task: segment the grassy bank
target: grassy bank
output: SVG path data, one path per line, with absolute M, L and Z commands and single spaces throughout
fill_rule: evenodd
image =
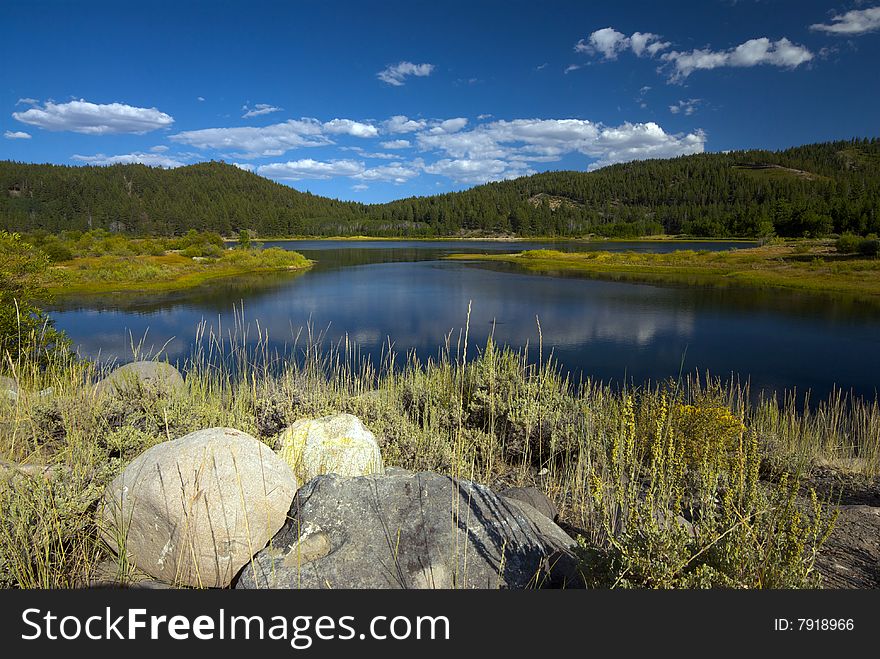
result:
M 579 253 L 567 253 L 551 250 L 532 250 L 514 254 L 458 254 L 447 257 L 453 259 L 511 263 L 528 271 L 546 274 L 561 273 L 578 273 L 586 276 L 651 282 L 708 285 L 739 285 L 788 289 L 820 293 L 839 293 L 880 303 L 880 259 L 852 253 L 841 253 L 831 241 L 801 241 L 728 251 L 711 251 L 681 250 L 664 254 L 602 251 Z
M 558 504 L 563 522 L 578 539 L 584 570 L 595 587 L 802 587 L 820 584 L 816 562 L 835 517 L 833 499 L 811 494 L 798 479 L 817 465 L 834 466 L 860 477 L 880 472 L 880 411 L 876 403 L 833 398 L 804 414 L 791 398 L 762 400 L 755 405 L 741 386 L 694 378 L 621 391 L 594 381 L 575 386 L 551 363 L 529 364 L 521 354 L 489 344 L 473 355 L 452 343 L 427 364 L 388 354 L 381 366 L 359 361 L 354 350 L 324 348 L 318 339 L 296 351 L 296 360 L 268 353 L 264 343 L 247 346 L 242 328 L 224 338 L 198 333 L 195 356 L 185 364 L 186 390 L 167 395 L 145 388 L 100 402 L 89 384 L 108 372 L 103 366 L 71 360 L 59 351 L 41 366 L 24 359 L 8 365 L 5 374 L 15 377 L 26 392 L 14 399 L 0 397 L 0 454 L 7 473 L 0 483 L 0 584 L 11 587 L 71 587 L 87 582 L 103 561 L 114 560 L 98 539 L 94 511 L 104 486 L 133 458 L 151 445 L 206 427 L 231 425 L 268 443 L 295 419 L 343 411 L 358 415 L 379 439 L 386 464 L 454 475 L 498 487 L 536 484 Z M 119 560 L 120 574 L 129 568 Z
M 23 238 L 46 257 L 47 267 L 41 267 L 33 283 L 55 296 L 108 293 L 127 291 L 165 292 L 198 286 L 213 279 L 260 272 L 298 270 L 310 267 L 312 262 L 298 253 L 277 248 L 261 249 L 253 247 L 249 241 L 239 244 L 236 249 L 225 249 L 223 240 L 218 234 L 191 232 L 181 237 L 129 238 L 101 231 L 88 232 L 67 232 L 57 235 L 41 233 L 28 235 Z
M 148 291 L 161 292 L 185 289 L 203 284 L 213 279 L 262 272 L 310 268 L 311 262 L 300 254 L 275 248 L 264 250 L 229 250 L 217 257 L 189 257 L 173 253 L 158 256 L 142 255 L 129 257 L 109 256 L 79 258 L 55 264 L 45 274 L 43 282 L 48 291 L 56 296 L 79 294 L 93 294 L 126 291 Z

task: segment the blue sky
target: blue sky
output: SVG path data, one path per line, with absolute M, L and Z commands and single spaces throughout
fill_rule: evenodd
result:
M 138 162 L 170 167 L 219 158 L 294 187 L 333 197 L 371 202 L 461 189 L 483 182 L 554 169 L 586 170 L 625 160 L 754 147 L 775 149 L 810 142 L 880 134 L 880 1 L 722 0 L 647 2 L 488 2 L 261 2 L 68 2 L 6 3 L 0 30 L 0 57 L 4 71 L 0 88 L 0 159 L 67 164 Z

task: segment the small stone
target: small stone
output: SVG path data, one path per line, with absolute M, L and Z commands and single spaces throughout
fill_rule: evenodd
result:
M 276 439 L 275 447 L 281 457 L 293 470 L 299 480 L 304 483 L 319 475 L 333 473 L 347 477 L 352 477 L 384 472 L 381 453 L 375 437 L 358 418 L 350 414 L 338 414 L 314 419 L 299 419 Z

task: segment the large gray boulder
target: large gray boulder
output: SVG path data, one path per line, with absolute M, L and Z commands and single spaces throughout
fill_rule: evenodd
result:
M 351 477 L 383 472 L 383 465 L 380 449 L 375 437 L 355 415 L 342 413 L 313 419 L 306 418 L 300 419 L 280 434 L 275 443 L 275 447 L 281 457 L 290 465 L 300 482 L 307 482 L 317 476 L 331 473 Z
M 165 362 L 151 361 L 138 361 L 126 364 L 117 368 L 108 376 L 97 383 L 95 389 L 97 395 L 125 393 L 127 390 L 143 388 L 149 388 L 165 394 L 182 391 L 185 387 L 183 376 L 175 367 Z
M 501 491 L 500 495 L 505 498 L 514 500 L 518 502 L 525 503 L 542 514 L 549 519 L 553 521 L 557 521 L 559 514 L 558 509 L 551 499 L 542 491 L 534 487 L 511 487 Z
M 288 466 L 266 446 L 246 433 L 228 428 L 211 428 L 154 446 L 137 457 L 106 489 L 101 510 L 102 536 L 117 553 L 125 551 L 138 570 L 166 583 L 206 587 L 224 587 L 283 525 L 297 487 L 296 479 Z
M 331 475 L 317 477 L 298 490 L 285 526 L 242 572 L 236 588 L 521 588 L 551 585 L 582 586 L 570 548 L 576 543 L 561 528 L 526 504 L 504 500 L 485 486 L 432 473 L 411 473 L 396 470 L 390 474 L 348 478 Z

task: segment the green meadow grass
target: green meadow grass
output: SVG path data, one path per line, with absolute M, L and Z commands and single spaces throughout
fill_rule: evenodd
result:
M 227 250 L 216 257 L 190 257 L 177 253 L 153 255 L 118 256 L 110 255 L 78 258 L 54 264 L 43 276 L 42 283 L 51 295 L 56 296 L 106 293 L 124 291 L 168 291 L 195 287 L 213 279 L 261 272 L 305 269 L 313 264 L 299 253 L 276 248 L 262 250 Z
M 643 281 L 725 286 L 736 285 L 765 288 L 781 288 L 806 292 L 843 294 L 857 299 L 880 303 L 880 259 L 836 254 L 828 243 L 817 241 L 810 243 L 780 244 L 726 251 L 710 251 L 680 250 L 668 253 L 596 252 L 566 253 L 553 250 L 532 250 L 510 254 L 454 254 L 449 259 L 512 263 L 528 271 L 540 273 L 571 272 L 593 277 Z
M 803 486 L 800 478 L 816 465 L 830 465 L 861 475 L 880 474 L 880 410 L 876 401 L 854 400 L 838 395 L 803 412 L 794 397 L 753 397 L 743 385 L 695 376 L 623 390 L 598 381 L 571 382 L 549 358 L 533 364 L 522 353 L 489 343 L 476 353 L 467 351 L 467 330 L 449 338 L 432 361 L 387 352 L 378 365 L 362 359 L 356 347 L 347 343 L 327 345 L 320 334 L 297 338 L 291 357 L 272 353 L 260 328 L 248 327 L 240 319 L 222 335 L 198 327 L 194 356 L 182 365 L 187 375 L 185 392 L 166 395 L 144 388 L 110 401 L 98 401 L 89 383 L 108 372 L 108 366 L 77 360 L 60 350 L 37 362 L 28 357 L 4 364 L 4 373 L 17 379 L 24 390 L 17 398 L 0 400 L 0 584 L 9 587 L 74 587 L 87 583 L 102 562 L 113 561 L 120 575 L 131 570 L 124 558 L 114 559 L 99 538 L 94 512 L 104 487 L 131 459 L 152 445 L 207 427 L 231 425 L 267 443 L 295 419 L 344 412 L 357 415 L 380 438 L 385 464 L 470 479 L 493 486 L 537 485 L 556 502 L 567 529 L 576 537 L 585 577 L 595 587 L 680 588 L 706 587 L 765 588 L 811 587 L 821 584 L 814 561 L 835 520 L 833 500 L 822 499 Z M 132 356 L 146 358 L 135 344 Z

